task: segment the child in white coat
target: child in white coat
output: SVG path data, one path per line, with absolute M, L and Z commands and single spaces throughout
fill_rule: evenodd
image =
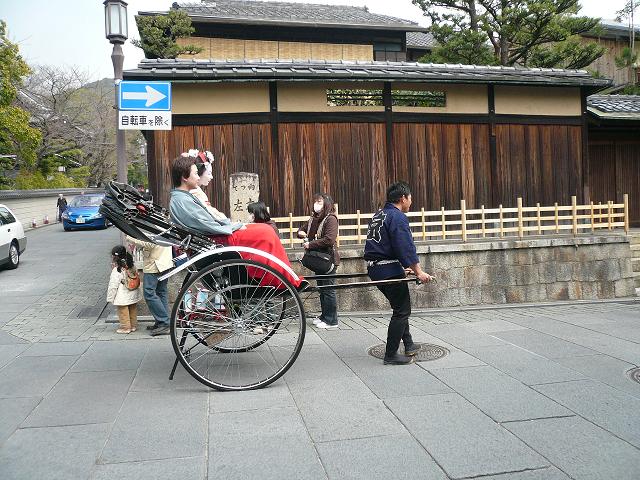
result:
M 142 291 L 140 279 L 131 254 L 127 252 L 124 246 L 118 245 L 111 250 L 113 268 L 111 274 L 107 294 L 107 301 L 116 306 L 119 320 L 119 327 L 115 333 L 126 334 L 137 331 L 137 304 L 142 298 Z

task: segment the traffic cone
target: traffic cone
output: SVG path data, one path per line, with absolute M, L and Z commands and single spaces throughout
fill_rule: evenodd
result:
M 49 220 L 48 215 L 45 215 L 43 222 L 45 225 L 49 224 Z
M 32 220 L 32 225 L 31 223 L 32 228 L 36 228 L 37 226 L 36 220 L 34 217 Z

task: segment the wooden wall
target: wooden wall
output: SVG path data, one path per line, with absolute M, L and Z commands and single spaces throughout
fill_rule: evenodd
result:
M 590 176 L 590 185 L 591 199 L 595 202 L 604 202 L 611 200 L 622 202 L 624 193 L 629 194 L 630 210 L 629 216 L 631 225 L 640 228 L 640 140 L 595 140 L 589 144 Z
M 208 191 L 212 203 L 228 214 L 228 176 L 234 172 L 243 171 L 259 173 L 262 200 L 270 206 L 275 216 L 309 213 L 312 193 L 325 190 L 339 203 L 341 212 L 372 211 L 383 202 L 386 186 L 396 180 L 407 180 L 412 186 L 415 207 L 457 209 L 462 198 L 466 199 L 468 208 L 491 207 L 499 205 L 515 206 L 517 197 L 522 196 L 526 205 L 562 203 L 570 204 L 571 194 L 582 200 L 583 183 L 581 127 L 572 125 L 495 124 L 496 154 L 491 160 L 489 126 L 485 123 L 394 123 L 391 130 L 392 145 L 387 155 L 387 134 L 385 122 L 317 123 L 282 123 L 278 125 L 277 152 L 269 123 L 259 123 L 193 126 L 175 126 L 172 131 L 155 131 L 149 149 L 150 181 L 152 191 L 159 202 L 166 206 L 170 187 L 170 161 L 180 153 L 194 147 L 210 150 L 215 154 L 214 179 Z

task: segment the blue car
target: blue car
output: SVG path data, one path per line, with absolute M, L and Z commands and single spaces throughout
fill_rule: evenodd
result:
M 74 197 L 68 204 L 66 209 L 62 215 L 63 229 L 67 231 L 74 229 L 97 228 L 107 228 L 109 225 L 107 219 L 98 212 L 105 194 L 87 194 Z

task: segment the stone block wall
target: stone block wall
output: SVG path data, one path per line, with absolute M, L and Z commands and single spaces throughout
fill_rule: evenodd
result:
M 417 244 L 421 262 L 426 271 L 436 276 L 438 283 L 418 286 L 410 284 L 413 308 L 468 306 L 472 305 L 546 302 L 557 300 L 587 300 L 635 296 L 629 239 L 625 236 L 599 236 L 595 237 L 569 237 L 541 238 L 533 240 L 512 240 L 473 242 L 465 244 Z M 375 288 L 338 290 L 338 302 L 340 311 L 372 311 L 389 309 L 386 300 Z M 342 263 L 338 273 L 352 273 L 366 271 L 361 247 L 341 248 Z M 291 261 L 301 258 L 302 251 L 291 251 Z M 304 269 L 295 261 L 297 272 L 304 274 Z
M 545 302 L 561 300 L 587 300 L 621 298 L 635 295 L 628 237 L 620 235 L 590 237 L 559 237 L 530 240 L 512 240 L 473 242 L 465 244 L 417 244 L 421 262 L 426 271 L 436 276 L 437 283 L 426 285 L 410 284 L 413 308 L 430 308 L 500 304 Z M 390 310 L 387 301 L 375 287 L 337 290 L 339 312 Z M 342 261 L 337 273 L 353 273 L 366 272 L 362 246 L 340 248 Z M 288 254 L 297 274 L 310 274 L 297 262 L 302 256 L 302 249 L 291 249 Z M 169 280 L 170 307 L 185 277 L 179 274 Z M 308 299 L 305 308 L 310 312 L 319 310 L 317 295 L 305 295 Z M 367 277 L 340 281 L 340 283 L 366 281 Z M 146 307 L 141 303 L 141 314 L 147 314 Z

